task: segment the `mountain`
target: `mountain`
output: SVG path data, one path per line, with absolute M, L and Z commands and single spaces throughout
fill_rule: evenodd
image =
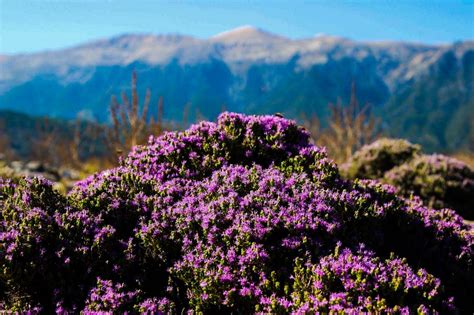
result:
M 144 97 L 146 87 L 152 90 L 152 102 L 156 102 L 159 95 L 164 97 L 166 119 L 181 119 L 184 110 L 188 107 L 191 117 L 198 112 L 208 118 L 213 119 L 224 106 L 229 110 L 251 113 L 270 113 L 281 112 L 290 117 L 298 118 L 302 114 L 318 114 L 324 123 L 328 113 L 328 102 L 348 101 L 351 85 L 355 81 L 359 102 L 372 104 L 375 112 L 381 116 L 387 132 L 425 145 L 428 150 L 450 151 L 469 148 L 474 126 L 474 74 L 474 40 L 441 45 L 398 42 L 358 42 L 343 38 L 330 36 L 318 36 L 302 39 L 290 39 L 249 26 L 245 26 L 204 39 L 181 35 L 129 34 L 88 43 L 62 50 L 28 54 L 0 56 L 0 109 L 10 109 L 35 115 L 45 115 L 70 119 L 80 114 L 103 121 L 108 119 L 108 106 L 110 97 L 130 88 L 130 78 L 133 70 L 137 71 L 140 96 Z

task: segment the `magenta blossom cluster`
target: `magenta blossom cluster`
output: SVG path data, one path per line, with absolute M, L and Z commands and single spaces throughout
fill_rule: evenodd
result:
M 423 206 L 421 202 L 397 197 L 394 187 L 371 181 L 347 181 L 340 178 L 336 166 L 327 157 L 324 150 L 311 144 L 307 133 L 292 121 L 272 116 L 247 116 L 224 112 L 216 123 L 204 122 L 183 132 L 168 133 L 134 149 L 119 167 L 95 175 L 79 183 L 67 197 L 56 193 L 46 181 L 0 182 L 1 225 L 0 230 L 0 307 L 14 311 L 34 310 L 48 313 L 93 312 L 182 313 L 287 313 L 304 314 L 317 312 L 374 313 L 415 313 L 472 312 L 474 308 L 470 294 L 473 290 L 473 241 L 469 229 L 452 210 L 436 211 Z
M 332 254 L 324 257 L 315 265 L 309 263 L 305 264 L 300 260 L 296 262 L 294 289 L 293 295 L 294 313 L 305 314 L 318 312 L 329 313 L 350 313 L 354 314 L 367 313 L 393 313 L 410 314 L 415 312 L 425 314 L 432 312 L 434 303 L 441 303 L 441 307 L 450 312 L 455 311 L 452 299 L 445 300 L 441 298 L 441 282 L 423 269 L 416 271 L 409 267 L 404 259 L 391 257 L 383 260 L 377 257 L 362 245 L 354 252 L 346 248 L 341 249 L 339 243 Z M 411 301 L 403 301 L 407 299 Z

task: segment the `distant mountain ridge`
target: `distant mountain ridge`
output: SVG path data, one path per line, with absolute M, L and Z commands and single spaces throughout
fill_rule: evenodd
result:
M 470 122 L 474 119 L 473 88 L 474 40 L 443 45 L 430 45 L 400 42 L 358 42 L 339 37 L 319 36 L 303 39 L 290 39 L 249 26 L 245 26 L 204 39 L 199 39 L 183 35 L 139 35 L 131 34 L 100 40 L 61 50 L 0 57 L 0 108 L 11 109 L 32 114 L 74 118 L 79 112 L 105 121 L 108 116 L 107 107 L 111 96 L 129 88 L 130 76 L 133 70 L 137 70 L 139 88 L 143 94 L 146 87 L 151 88 L 155 102 L 158 95 L 163 95 L 167 106 L 165 115 L 170 119 L 180 119 L 186 105 L 212 120 L 224 104 L 227 109 L 252 113 L 267 113 L 282 112 L 291 117 L 298 117 L 302 113 L 319 115 L 324 120 L 328 113 L 327 104 L 340 98 L 347 100 L 352 82 L 356 83 L 359 101 L 371 103 L 383 118 L 388 131 L 421 143 L 429 150 L 455 150 L 468 147 L 473 126 Z

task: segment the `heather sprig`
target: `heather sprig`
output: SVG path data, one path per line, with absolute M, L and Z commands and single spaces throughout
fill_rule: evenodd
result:
M 336 313 L 340 312 L 349 313 L 400 313 L 409 314 L 418 312 L 424 314 L 438 313 L 439 311 L 450 312 L 454 311 L 452 300 L 444 298 L 443 289 L 440 281 L 422 269 L 414 270 L 407 264 L 406 260 L 394 257 L 383 259 L 376 257 L 374 253 L 361 244 L 357 250 L 353 251 L 338 244 L 333 253 L 322 258 L 317 264 L 305 263 L 301 260 L 297 261 L 295 268 L 295 279 L 293 287 L 292 299 L 293 309 L 296 313 L 320 312 L 325 313 Z

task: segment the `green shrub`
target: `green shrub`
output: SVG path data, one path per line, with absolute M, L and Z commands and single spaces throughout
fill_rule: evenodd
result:
M 345 177 L 353 179 L 357 178 L 374 179 L 383 177 L 385 172 L 414 158 L 420 151 L 420 147 L 402 139 L 394 139 L 382 138 L 368 145 L 363 146 L 360 150 L 356 151 L 353 155 L 341 168 L 341 172 Z
M 453 208 L 466 219 L 474 219 L 474 170 L 464 163 L 455 159 L 441 155 L 423 155 L 415 158 L 407 163 L 394 168 L 386 173 L 383 178 L 383 181 L 393 185 L 398 188 L 399 192 L 407 197 L 413 194 L 420 197 L 427 206 L 438 209 L 447 208 Z
M 435 209 L 450 208 L 455 210 L 466 219 L 474 219 L 474 170 L 468 165 L 456 159 L 441 155 L 422 155 L 419 146 L 412 144 L 405 140 L 387 139 L 382 139 L 363 147 L 352 156 L 341 168 L 341 173 L 346 177 L 352 179 L 376 179 L 384 183 L 390 184 L 397 188 L 399 194 L 408 198 L 414 195 L 420 198 L 425 205 Z

